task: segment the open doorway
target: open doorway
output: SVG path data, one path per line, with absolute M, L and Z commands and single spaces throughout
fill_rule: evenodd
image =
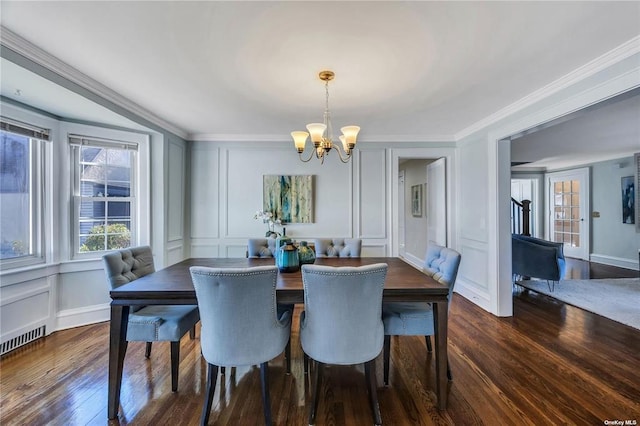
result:
M 400 158 L 398 162 L 398 255 L 419 268 L 423 265 L 428 242 L 433 241 L 440 245 L 447 246 L 447 203 L 446 180 L 446 159 Z

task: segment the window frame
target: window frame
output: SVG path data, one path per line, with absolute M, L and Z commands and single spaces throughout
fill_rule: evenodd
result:
M 28 175 L 30 214 L 30 245 L 33 250 L 29 255 L 4 259 L 0 259 L 0 270 L 4 271 L 22 268 L 46 263 L 46 244 L 45 219 L 48 211 L 46 194 L 48 189 L 45 180 L 47 173 L 47 147 L 49 141 L 42 137 L 48 137 L 48 131 L 37 129 L 41 133 L 36 132 L 36 127 L 27 123 L 23 123 L 2 117 L 2 131 L 30 139 L 29 140 L 29 161 L 30 171 Z
M 80 208 L 83 201 L 130 201 L 130 247 L 138 245 L 143 241 L 145 232 L 141 227 L 141 210 L 145 210 L 142 192 L 144 187 L 143 180 L 144 162 L 147 158 L 144 154 L 144 144 L 139 141 L 132 141 L 121 139 L 113 139 L 96 136 L 81 135 L 69 133 L 67 139 L 70 148 L 71 194 L 71 223 L 70 242 L 71 260 L 95 259 L 112 250 L 105 250 L 85 252 L 80 252 Z M 117 149 L 128 149 L 134 152 L 131 165 L 130 193 L 128 197 L 88 197 L 80 195 L 80 149 L 83 146 Z M 89 132 L 94 135 L 100 132 Z M 83 141 L 78 144 L 78 140 Z

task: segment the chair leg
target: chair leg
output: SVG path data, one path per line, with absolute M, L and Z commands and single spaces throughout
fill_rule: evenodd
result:
M 189 332 L 190 340 L 194 340 L 196 336 L 196 326 L 194 325 L 190 330 Z
M 388 387 L 389 381 L 389 375 L 390 353 L 390 336 L 385 334 L 384 338 L 383 355 L 383 365 L 384 363 L 383 372 L 384 372 L 383 377 L 384 385 Z
M 212 364 L 208 364 L 207 384 L 206 387 L 205 399 L 203 409 L 201 416 L 200 425 L 203 426 L 208 424 L 209 419 L 210 411 L 212 407 L 213 398 L 216 385 L 218 370 L 218 366 Z
M 376 426 L 382 425 L 382 421 L 380 411 L 377 395 L 377 387 L 375 369 L 375 359 L 365 363 L 365 377 L 367 384 L 368 389 L 370 406 L 374 420 Z
M 268 362 L 264 362 L 260 365 L 261 385 L 262 393 L 263 407 L 265 422 L 266 426 L 272 426 L 271 412 L 270 399 L 268 381 Z
M 303 355 L 304 371 L 305 376 L 309 371 L 309 358 L 307 354 L 305 352 Z
M 312 401 L 312 405 L 311 410 L 309 416 L 309 420 L 308 425 L 314 425 L 316 416 L 321 384 L 322 375 L 323 363 L 317 362 L 316 360 L 316 372 L 315 385 L 313 390 Z
M 224 367 L 220 367 L 220 371 L 222 376 L 224 376 L 226 372 L 226 368 Z
M 171 341 L 171 371 L 172 391 L 176 392 L 178 388 L 178 377 L 179 361 L 180 345 L 180 341 Z
M 146 342 L 145 357 L 145 358 L 149 359 L 151 354 L 152 342 Z
M 451 372 L 450 365 L 449 361 L 447 359 L 447 377 L 449 381 L 452 381 L 452 376 Z
M 286 371 L 286 374 L 289 375 L 291 374 L 291 339 L 289 339 L 285 348 Z
M 432 345 L 431 340 L 429 335 L 427 335 L 426 334 L 425 339 L 427 350 L 430 354 L 432 351 Z

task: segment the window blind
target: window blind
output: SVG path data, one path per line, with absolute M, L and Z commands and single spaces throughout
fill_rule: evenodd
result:
M 25 123 L 14 120 L 4 117 L 0 117 L 0 129 L 10 133 L 18 134 L 19 135 L 41 140 L 50 141 L 50 129 L 45 129 Z
M 78 135 L 69 135 L 69 141 L 72 146 L 88 146 L 100 148 L 116 148 L 128 150 L 138 151 L 138 144 L 133 142 L 129 142 L 116 140 L 104 139 L 94 137 L 90 137 Z

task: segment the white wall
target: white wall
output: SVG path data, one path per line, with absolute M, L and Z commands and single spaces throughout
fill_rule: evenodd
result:
M 298 240 L 334 237 L 363 238 L 363 256 L 385 256 L 390 252 L 387 222 L 389 211 L 388 203 L 387 154 L 384 148 L 359 146 L 351 162 L 344 164 L 333 154 L 322 164 L 314 159 L 307 163 L 301 162 L 291 143 L 271 143 L 267 146 L 257 143 L 233 143 L 193 142 L 191 146 L 190 171 L 191 192 L 190 197 L 191 253 L 192 257 L 245 257 L 247 238 L 260 238 L 266 233 L 266 225 L 252 217 L 262 206 L 262 184 L 264 175 L 313 175 L 314 185 L 313 212 L 314 222 L 307 224 L 285 224 L 286 234 Z
M 634 161 L 633 156 L 614 160 L 596 163 L 591 165 L 591 181 L 592 185 L 591 198 L 591 208 L 593 212 L 599 212 L 599 217 L 590 218 L 591 226 L 591 252 L 590 257 L 592 261 L 633 269 L 638 269 L 638 250 L 640 250 L 640 233 L 635 232 L 635 224 L 622 224 L 621 178 L 627 176 L 634 176 Z

